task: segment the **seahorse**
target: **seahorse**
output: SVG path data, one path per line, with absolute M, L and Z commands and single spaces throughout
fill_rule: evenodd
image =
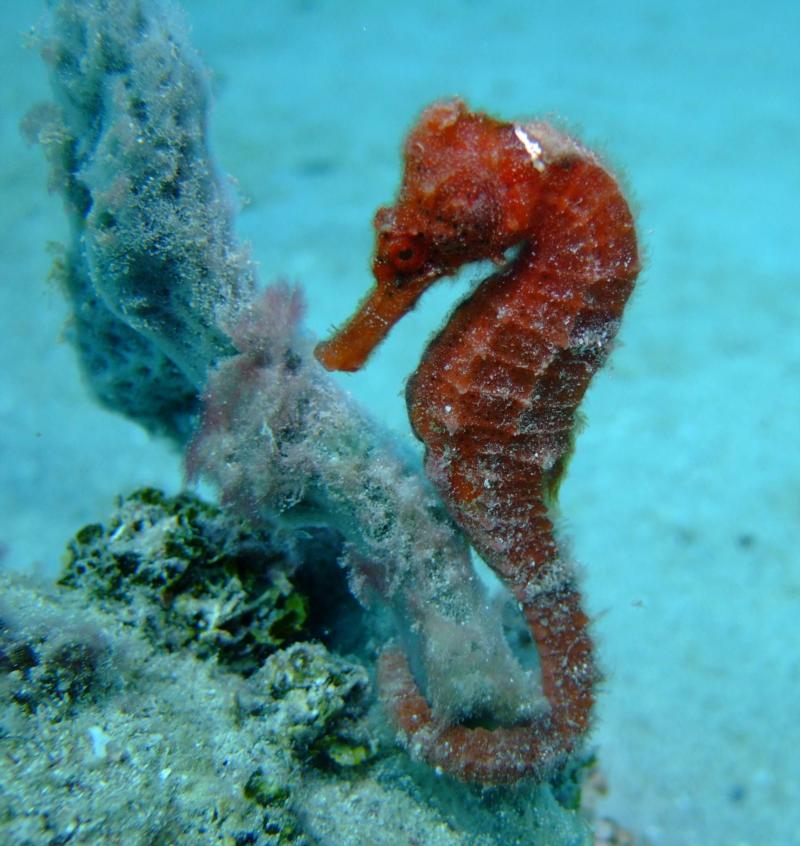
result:
M 359 370 L 375 347 L 432 283 L 455 272 L 465 263 L 488 259 L 499 265 L 456 310 L 428 347 L 407 386 L 406 397 L 412 429 L 425 446 L 425 469 L 453 517 L 483 559 L 508 587 L 523 613 L 539 655 L 542 689 L 550 709 L 518 725 L 449 725 L 436 718 L 399 647 L 388 647 L 380 659 L 379 680 L 388 709 L 409 749 L 430 764 L 467 782 L 510 783 L 526 777 L 545 778 L 579 749 L 590 726 L 598 676 L 587 618 L 572 568 L 555 535 L 553 509 L 573 444 L 577 409 L 593 375 L 606 360 L 640 267 L 634 218 L 618 184 L 593 153 L 571 137 L 543 122 L 501 122 L 454 99 L 429 105 L 409 135 L 404 148 L 405 169 L 397 201 L 376 213 L 375 286 L 346 325 L 315 349 L 317 358 L 328 370 Z

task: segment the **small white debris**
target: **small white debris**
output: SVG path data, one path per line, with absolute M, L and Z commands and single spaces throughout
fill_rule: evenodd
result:
M 92 745 L 92 754 L 96 760 L 106 759 L 108 746 L 112 738 L 99 726 L 95 725 L 90 727 L 87 731 Z
M 535 169 L 540 172 L 545 171 L 545 163 L 543 160 L 543 150 L 541 145 L 538 140 L 530 137 L 522 126 L 516 125 L 514 131 L 516 136 L 525 148 L 529 155 Z

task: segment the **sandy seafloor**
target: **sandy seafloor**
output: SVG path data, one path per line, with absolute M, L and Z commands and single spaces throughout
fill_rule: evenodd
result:
M 553 116 L 601 151 L 622 176 L 635 203 L 647 263 L 609 367 L 597 377 L 584 408 L 588 420 L 561 496 L 564 530 L 585 570 L 585 590 L 607 679 L 599 704 L 595 738 L 611 788 L 603 809 L 663 846 L 787 846 L 800 843 L 800 83 L 800 4 L 793 2 L 539 2 L 274 0 L 189 0 L 194 40 L 213 71 L 216 97 L 211 127 L 216 155 L 245 200 L 238 233 L 251 242 L 263 282 L 283 276 L 306 285 L 309 327 L 318 334 L 346 316 L 368 283 L 372 213 L 390 200 L 398 180 L 400 140 L 422 106 L 440 96 L 458 94 L 500 116 Z M 36 54 L 22 48 L 25 32 L 41 13 L 39 2 L 3 0 L 0 6 L 0 216 L 0 548 L 4 567 L 54 573 L 66 538 L 82 524 L 106 516 L 116 494 L 147 482 L 174 491 L 182 484 L 179 459 L 135 426 L 96 407 L 83 388 L 72 350 L 59 338 L 67 310 L 48 279 L 48 241 L 65 238 L 60 200 L 45 193 L 46 171 L 40 151 L 24 146 L 17 125 L 27 106 L 48 96 L 45 74 Z M 474 275 L 458 285 L 443 283 L 397 331 L 363 373 L 343 380 L 370 410 L 410 442 L 401 389 L 427 338 Z

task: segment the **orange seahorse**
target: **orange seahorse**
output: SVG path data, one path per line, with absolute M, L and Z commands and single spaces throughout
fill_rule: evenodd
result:
M 428 347 L 406 390 L 413 432 L 425 443 L 425 468 L 457 524 L 518 601 L 539 653 L 542 687 L 550 711 L 521 725 L 490 727 L 445 724 L 435 717 L 401 650 L 392 646 L 382 655 L 379 676 L 387 706 L 409 748 L 429 763 L 464 780 L 503 784 L 528 776 L 544 777 L 578 747 L 589 726 L 597 677 L 587 619 L 571 567 L 559 549 L 550 512 L 572 448 L 577 408 L 591 379 L 606 358 L 639 269 L 634 221 L 617 182 L 586 147 L 544 122 L 508 123 L 468 110 L 463 102 L 453 99 L 428 106 L 406 140 L 404 177 L 396 204 L 376 212 L 377 245 L 373 265 L 376 286 L 346 325 L 315 351 L 325 368 L 356 371 L 397 320 L 411 309 L 424 290 L 465 263 L 489 258 L 501 265 L 457 309 Z

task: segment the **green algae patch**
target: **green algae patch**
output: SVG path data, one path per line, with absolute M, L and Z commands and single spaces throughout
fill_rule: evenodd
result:
M 245 798 L 249 799 L 264 807 L 285 801 L 289 796 L 289 789 L 282 777 L 282 773 L 278 775 L 259 766 L 250 776 L 243 790 Z
M 242 521 L 186 492 L 170 498 L 154 488 L 144 488 L 118 501 L 117 509 L 106 524 L 93 523 L 79 530 L 68 545 L 60 585 L 85 590 L 105 609 L 122 608 L 126 620 L 144 631 L 150 639 L 172 650 L 188 648 L 201 658 L 216 656 L 220 662 L 244 674 L 253 672 L 275 650 L 302 638 L 309 613 L 307 598 L 295 590 L 289 576 L 294 564 L 290 548 L 277 542 L 269 530 L 254 530 Z

